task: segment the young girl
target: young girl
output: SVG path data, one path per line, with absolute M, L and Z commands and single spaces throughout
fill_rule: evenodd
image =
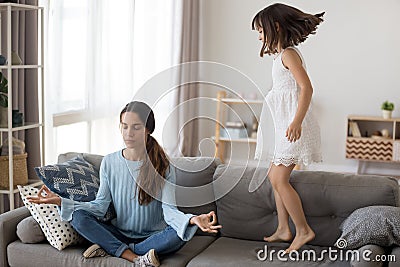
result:
M 282 4 L 273 4 L 258 12 L 252 22 L 252 28 L 259 32 L 259 40 L 263 43 L 260 53 L 261 58 L 264 54 L 275 55 L 272 68 L 273 82 L 273 87 L 266 97 L 266 101 L 272 114 L 275 127 L 275 150 L 268 176 L 273 187 L 278 215 L 278 227 L 275 233 L 263 239 L 268 242 L 291 241 L 293 237 L 288 222 L 290 216 L 295 224 L 296 235 L 286 252 L 297 250 L 303 245 L 314 238 L 315 234 L 307 222 L 305 216 L 299 196 L 289 182 L 290 175 L 296 164 L 308 164 L 321 161 L 319 127 L 311 111 L 310 105 L 313 89 L 305 68 L 305 62 L 300 52 L 295 46 L 305 41 L 310 34 L 314 34 L 318 25 L 323 21 L 322 17 L 324 13 L 313 15 L 305 13 L 293 7 Z
M 216 216 L 214 212 L 197 216 L 182 213 L 174 205 L 174 194 L 175 172 L 162 148 L 152 136 L 155 126 L 154 114 L 150 107 L 144 103 L 135 101 L 126 105 L 120 113 L 120 128 L 126 148 L 105 156 L 101 164 L 100 173 L 100 186 L 96 199 L 90 202 L 79 202 L 59 197 L 44 186 L 40 190 L 37 197 L 31 197 L 30 201 L 37 204 L 46 203 L 55 204 L 61 206 L 60 213 L 62 219 L 70 221 L 75 230 L 88 240 L 94 244 L 85 251 L 83 255 L 88 258 L 92 257 L 110 255 L 123 258 L 145 266 L 160 266 L 157 254 L 165 254 L 174 252 L 181 248 L 185 242 L 192 238 L 198 227 L 205 232 L 216 233 L 221 226 L 217 225 Z M 97 220 L 96 216 L 103 217 L 112 199 L 117 216 L 109 223 L 104 223 Z M 46 196 L 42 196 L 42 192 L 47 192 Z

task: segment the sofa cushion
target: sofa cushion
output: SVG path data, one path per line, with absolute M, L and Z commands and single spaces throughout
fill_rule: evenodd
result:
M 181 158 L 172 158 L 171 163 L 176 169 L 176 203 L 180 210 L 189 213 L 196 214 L 207 213 L 212 210 L 216 211 L 215 198 L 212 185 L 213 181 L 213 175 L 220 161 L 213 158 L 205 157 L 197 158 L 183 157 Z
M 25 186 L 23 187 L 18 185 L 21 197 L 26 207 L 27 207 L 34 218 L 39 224 L 45 236 L 49 243 L 55 248 L 59 250 L 63 250 L 67 246 L 76 244 L 82 241 L 83 239 L 72 227 L 69 222 L 62 221 L 57 210 L 56 205 L 44 204 L 37 204 L 31 203 L 27 200 L 27 196 L 36 196 L 38 192 L 38 189 L 30 186 Z
M 56 193 L 62 197 L 80 201 L 92 201 L 96 196 L 100 183 L 98 170 L 94 168 L 94 166 L 86 161 L 82 158 L 77 157 L 62 163 L 39 167 L 35 167 L 35 171 L 38 176 L 43 182 L 52 192 Z
M 396 247 L 392 247 L 391 250 L 389 249 L 387 256 L 388 267 L 399 267 L 400 255 L 400 247 L 398 246 L 394 246 Z
M 308 222 L 317 235 L 310 245 L 332 246 L 341 234 L 339 226 L 353 211 L 359 208 L 374 205 L 381 205 L 398 206 L 399 201 L 397 180 L 380 176 L 343 174 L 315 171 L 294 171 L 291 176 L 290 182 L 301 198 L 306 217 Z M 221 236 L 240 238 L 252 240 L 262 240 L 263 236 L 272 234 L 277 226 L 277 215 L 272 187 L 268 179 L 265 179 L 267 167 L 219 165 L 214 176 L 214 180 L 222 182 L 214 182 L 214 194 L 216 195 L 219 221 L 223 226 Z M 264 180 L 256 190 L 249 190 L 250 183 L 253 178 L 257 180 Z M 294 226 L 290 220 L 291 228 L 294 234 Z
M 77 201 L 87 202 L 95 199 L 100 184 L 99 173 L 98 169 L 93 165 L 87 161 L 82 156 L 78 156 L 64 162 L 56 164 L 39 167 L 35 167 L 35 171 L 37 175 L 50 190 L 62 197 Z M 111 203 L 104 217 L 99 219 L 103 221 L 108 221 L 115 217 L 115 211 Z
M 16 233 L 20 240 L 24 243 L 38 243 L 43 241 L 47 239 L 42 231 L 40 226 L 36 220 L 31 216 L 29 216 L 18 223 Z
M 343 231 L 335 246 L 349 249 L 358 248 L 368 244 L 375 244 L 381 246 L 388 247 L 394 245 L 400 246 L 400 207 L 382 206 L 370 206 L 355 210 L 342 224 L 339 228 Z M 342 241 L 343 245 L 339 245 Z
M 369 244 L 357 249 L 358 252 L 355 257 L 351 260 L 350 265 L 351 263 L 351 267 L 380 267 L 384 266 L 383 264 L 383 260 L 381 259 L 386 259 L 387 255 L 386 254 L 385 248 L 375 245 Z M 350 250 L 345 251 L 347 252 L 350 251 Z
M 306 245 L 300 250 L 298 255 L 292 254 L 290 259 L 288 255 L 281 254 L 278 258 L 278 252 L 281 253 L 290 245 L 285 243 L 278 243 L 268 244 L 265 242 L 236 239 L 234 238 L 220 237 L 206 249 L 189 262 L 188 267 L 196 267 L 233 266 L 243 267 L 252 266 L 315 266 L 349 266 L 349 260 L 344 257 L 335 261 L 330 259 L 328 254 L 329 248 L 316 246 Z M 338 252 L 336 256 L 340 255 Z
M 32 245 L 25 244 L 18 240 L 7 246 L 8 258 L 9 266 L 27 267 L 32 266 L 32 262 L 41 267 L 68 266 L 80 267 L 99 266 L 108 267 L 110 266 L 131 267 L 133 264 L 121 258 L 113 257 L 101 257 L 86 259 L 81 255 L 89 245 L 85 246 L 71 246 L 65 249 L 61 252 L 52 248 L 49 244 L 40 243 Z M 181 267 L 185 266 L 192 258 L 205 249 L 215 240 L 215 237 L 205 236 L 195 236 L 178 251 L 172 255 L 164 256 L 161 260 L 161 266 Z
M 213 189 L 213 175 L 220 161 L 216 159 L 208 157 L 183 157 L 179 158 L 171 158 L 171 165 L 175 166 L 176 170 L 176 182 L 177 186 L 175 191 L 176 197 L 176 202 L 178 209 L 185 213 L 189 213 L 197 215 L 204 213 L 208 213 L 211 211 L 217 211 Z M 196 234 L 203 235 L 216 235 L 205 233 L 198 229 Z

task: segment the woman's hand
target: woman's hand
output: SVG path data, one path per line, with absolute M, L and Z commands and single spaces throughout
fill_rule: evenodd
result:
M 29 202 L 37 204 L 54 204 L 60 206 L 61 206 L 61 198 L 56 194 L 50 191 L 50 190 L 47 186 L 43 185 L 39 191 L 36 197 L 34 196 L 28 196 L 27 199 Z
M 203 232 L 212 233 L 217 233 L 219 229 L 223 227 L 220 225 L 216 225 L 217 223 L 217 219 L 216 215 L 214 211 L 209 212 L 211 213 L 206 214 L 202 214 L 197 216 L 193 216 L 190 220 L 190 224 L 194 225 L 194 224 L 198 226 Z
M 293 121 L 289 126 L 286 131 L 286 136 L 289 142 L 295 142 L 300 139 L 302 130 L 301 125 L 301 123 L 296 122 L 298 121 Z

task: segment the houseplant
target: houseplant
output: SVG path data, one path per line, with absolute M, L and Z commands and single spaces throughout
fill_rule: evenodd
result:
M 382 111 L 383 118 L 386 119 L 390 119 L 392 116 L 392 112 L 394 109 L 394 103 L 388 101 L 384 101 L 386 102 L 383 102 L 381 107 Z
M 0 125 L 3 125 L 1 126 L 7 125 L 7 117 L 8 97 L 8 82 L 1 72 L 0 73 Z

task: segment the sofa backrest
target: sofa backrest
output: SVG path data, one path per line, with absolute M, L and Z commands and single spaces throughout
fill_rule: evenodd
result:
M 62 163 L 74 158 L 78 156 L 83 158 L 90 163 L 99 171 L 100 169 L 100 165 L 103 158 L 103 156 L 101 155 L 92 154 L 86 153 L 68 152 L 69 153 L 60 154 L 58 157 L 58 163 Z
M 178 186 L 176 190 L 176 199 L 178 208 L 186 213 L 198 214 L 207 213 L 213 210 L 216 211 L 215 199 L 212 186 L 213 179 L 213 175 L 220 162 L 219 160 L 209 157 L 180 157 L 180 158 L 171 158 L 171 165 L 176 166 L 176 183 Z M 103 156 L 99 155 L 83 153 L 69 152 L 70 153 L 60 154 L 58 158 L 58 162 L 61 163 L 78 156 L 83 158 L 93 165 L 99 170 Z
M 342 174 L 317 171 L 294 171 L 291 176 L 290 182 L 301 198 L 305 214 L 308 222 L 317 235 L 310 245 L 332 246 L 340 235 L 339 225 L 356 209 L 367 206 L 380 205 L 399 206 L 399 185 L 395 179 L 381 176 Z M 277 215 L 272 186 L 268 179 L 265 179 L 268 168 L 219 165 L 214 176 L 215 181 L 224 181 L 219 183 L 214 183 L 214 193 L 217 198 L 217 209 L 219 220 L 223 227 L 220 232 L 222 236 L 252 240 L 262 240 L 263 236 L 272 234 L 277 228 Z M 252 180 L 259 182 L 263 180 L 260 186 L 254 191 Z M 293 223 L 289 221 L 293 233 L 295 232 Z

